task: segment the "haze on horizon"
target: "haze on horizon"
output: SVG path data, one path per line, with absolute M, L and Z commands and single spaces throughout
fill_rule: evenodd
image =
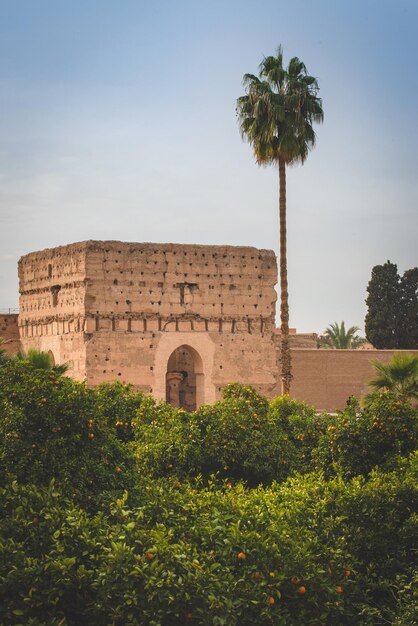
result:
M 274 168 L 257 168 L 249 145 L 241 140 L 235 113 L 235 101 L 244 91 L 241 83 L 244 72 L 256 73 L 262 57 L 273 53 L 282 43 L 286 61 L 297 55 L 318 80 L 325 114 L 324 124 L 316 127 L 317 144 L 304 166 L 288 168 L 288 259 L 291 326 L 302 332 L 321 332 L 333 321 L 364 327 L 366 289 L 372 267 L 389 259 L 402 271 L 417 265 L 418 77 L 418 4 L 413 0 L 354 0 L 350 2 L 261 0 L 256 6 L 247 0 L 214 1 L 125 0 L 122 4 L 111 0 L 56 2 L 52 0 L 0 0 L 0 125 L 2 140 L 0 144 L 0 261 L 1 265 L 0 308 L 18 306 L 17 262 L 21 254 L 87 239 L 242 245 L 278 250 L 278 174 Z

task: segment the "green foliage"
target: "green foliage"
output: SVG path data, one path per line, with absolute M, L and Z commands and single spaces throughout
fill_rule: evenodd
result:
M 19 351 L 15 357 L 18 360 L 24 360 L 31 364 L 32 367 L 36 369 L 47 370 L 52 370 L 59 374 L 63 374 L 67 372 L 69 368 L 69 363 L 59 364 L 55 364 L 50 353 L 34 348 L 30 348 L 26 354 L 24 354 Z
M 349 477 L 361 474 L 365 476 L 376 466 L 388 469 L 392 468 L 398 456 L 405 456 L 415 449 L 418 435 L 417 410 L 405 402 L 399 401 L 397 397 L 389 392 L 384 392 L 371 395 L 366 407 L 362 410 L 354 404 L 330 419 L 325 433 L 314 453 L 317 463 L 327 472 L 333 469 L 341 472 L 344 476 Z
M 19 481 L 47 485 L 53 477 L 64 491 L 87 504 L 106 492 L 125 488 L 131 484 L 130 469 L 133 465 L 131 455 L 119 442 L 98 408 L 94 392 L 83 384 L 64 377 L 52 370 L 35 369 L 29 362 L 10 360 L 0 371 L 0 412 L 2 416 L 0 423 L 0 467 L 3 473 L 15 475 Z
M 356 326 L 352 326 L 346 330 L 344 321 L 342 321 L 340 325 L 336 322 L 328 327 L 324 332 L 324 336 L 321 337 L 318 343 L 318 348 L 335 349 L 355 349 L 362 345 L 366 340 L 356 334 L 360 329 Z
M 312 471 L 317 465 L 314 457 L 315 451 L 326 429 L 329 419 L 327 414 L 318 414 L 316 410 L 305 403 L 292 399 L 287 396 L 279 396 L 270 402 L 269 416 L 276 424 L 276 428 L 283 430 L 288 440 L 286 448 L 286 455 L 290 470 L 295 470 L 302 473 Z
M 403 316 L 402 323 L 402 332 L 399 345 L 400 348 L 418 348 L 418 266 L 404 272 L 400 280 L 401 286 L 401 308 Z
M 251 387 L 235 384 L 226 386 L 224 392 L 224 400 L 211 406 L 203 407 L 196 414 L 202 433 L 202 474 L 207 475 L 217 472 L 226 477 L 235 480 L 242 479 L 253 485 L 284 479 L 289 474 L 289 462 L 286 450 L 288 441 L 286 434 L 270 419 L 268 411 L 268 402 Z
M 340 477 L 327 482 L 320 474 L 294 478 L 282 485 L 246 490 L 241 485 L 220 491 L 213 483 L 198 489 L 187 484 L 170 485 L 165 481 L 141 481 L 142 505 L 130 509 L 126 497 L 116 500 L 109 508 L 92 516 L 61 496 L 53 484 L 48 488 L 25 487 L 10 482 L 0 492 L 0 622 L 10 624 L 81 624 L 121 626 L 125 624 L 218 624 L 248 626 L 255 624 L 375 624 L 388 623 L 391 616 L 408 608 L 403 595 L 398 597 L 392 582 L 402 580 L 402 594 L 407 593 L 405 581 L 411 581 L 414 564 L 412 549 L 416 527 L 413 513 L 416 506 L 416 463 L 404 463 L 391 474 L 374 473 L 368 482 L 361 478 L 345 482 Z
M 368 383 L 379 390 L 383 389 L 392 392 L 397 399 L 403 401 L 414 400 L 418 400 L 418 355 L 399 354 L 395 354 L 387 365 L 377 361 L 372 362 L 378 376 L 373 380 Z
M 135 452 L 142 471 L 158 476 L 196 476 L 200 474 L 207 477 L 216 472 L 220 477 L 233 480 L 244 479 L 251 485 L 285 479 L 291 468 L 290 441 L 279 420 L 269 415 L 268 401 L 257 393 L 252 387 L 235 384 L 231 384 L 224 389 L 224 400 L 209 406 L 203 406 L 193 414 L 188 414 L 182 410 L 176 410 L 164 403 L 157 405 L 152 399 L 146 399 L 139 410 L 135 438 Z
M 245 74 L 243 81 L 247 94 L 237 99 L 237 112 L 242 136 L 252 145 L 257 163 L 262 165 L 276 163 L 282 158 L 285 163 L 304 162 L 310 149 L 315 145 L 315 134 L 312 125 L 323 121 L 322 101 L 318 96 L 318 84 L 315 78 L 308 75 L 305 65 L 297 57 L 293 57 L 286 68 L 283 62 L 283 51 L 280 45 L 275 56 L 265 57 L 261 63 L 259 77 L 252 74 Z
M 413 349 L 418 348 L 418 268 L 414 268 L 405 272 L 401 279 L 398 273 L 397 266 L 388 261 L 383 265 L 373 266 L 371 278 L 367 287 L 368 295 L 366 302 L 368 310 L 365 320 L 366 337 L 376 349 L 393 349 L 402 348 Z
M 236 384 L 226 387 L 223 400 L 188 414 L 117 383 L 90 389 L 55 372 L 33 368 L 28 362 L 8 361 L 0 370 L 0 624 L 39 626 L 175 625 L 192 624 L 238 626 L 299 624 L 345 626 L 413 623 L 415 610 L 413 545 L 416 529 L 418 455 L 405 456 L 416 447 L 416 409 L 387 392 L 373 394 L 364 410 L 353 399 L 344 411 L 334 416 L 318 415 L 314 409 L 284 395 L 270 403 L 250 387 Z
M 134 391 L 130 385 L 125 385 L 117 381 L 110 383 L 102 383 L 95 387 L 95 395 L 97 403 L 97 409 L 110 426 L 114 428 L 120 441 L 127 442 L 132 441 L 133 437 L 132 422 L 134 420 L 138 410 L 141 406 L 144 399 L 143 393 Z
M 0 338 L 0 367 L 5 364 L 8 360 L 8 356 L 5 349 L 1 346 L 4 344 L 4 340 L 1 336 Z

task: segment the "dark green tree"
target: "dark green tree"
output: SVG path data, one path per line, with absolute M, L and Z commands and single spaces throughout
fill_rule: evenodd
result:
M 418 266 L 404 272 L 401 281 L 402 298 L 401 305 L 403 315 L 402 324 L 402 329 L 399 348 L 418 349 Z
M 290 59 L 288 66 L 284 66 L 282 46 L 279 46 L 276 55 L 265 57 L 259 67 L 259 77 L 249 73 L 242 78 L 247 94 L 237 99 L 237 113 L 242 136 L 251 144 L 257 164 L 265 166 L 274 165 L 278 167 L 279 175 L 280 260 L 281 324 L 281 375 L 284 394 L 288 394 L 292 377 L 289 341 L 289 318 L 286 237 L 286 165 L 304 163 L 310 150 L 315 144 L 315 135 L 313 124 L 323 121 L 322 101 L 318 96 L 319 90 L 317 80 L 308 74 L 305 65 L 296 57 Z
M 366 300 L 368 311 L 365 320 L 365 330 L 368 341 L 377 349 L 394 349 L 399 347 L 400 323 L 401 295 L 401 286 L 396 264 L 392 264 L 389 260 L 383 265 L 378 265 L 373 267 L 371 277 L 367 289 L 369 295 Z
M 418 268 L 413 268 L 405 271 L 401 279 L 398 273 L 396 265 L 388 261 L 383 265 L 378 265 L 373 268 L 371 278 L 367 290 L 369 295 L 366 300 L 368 310 L 365 320 L 366 337 L 376 349 L 418 349 Z

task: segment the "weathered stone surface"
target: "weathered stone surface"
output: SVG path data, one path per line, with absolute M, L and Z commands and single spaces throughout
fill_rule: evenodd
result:
M 19 328 L 24 349 L 33 346 L 52 352 L 56 362 L 71 362 L 71 375 L 92 384 L 117 379 L 151 392 L 160 400 L 169 397 L 167 374 L 170 362 L 172 387 L 187 407 L 213 401 L 221 396 L 223 387 L 233 380 L 254 384 L 262 393 L 279 393 L 274 335 L 277 270 L 275 252 L 248 247 L 126 243 L 111 241 L 89 241 L 28 254 L 19 261 L 20 297 Z M 174 354 L 183 354 L 182 383 L 172 373 Z
M 0 337 L 4 340 L 0 348 L 8 354 L 15 354 L 20 348 L 20 339 L 18 323 L 18 314 L 13 314 L 10 313 L 6 314 L 0 314 Z

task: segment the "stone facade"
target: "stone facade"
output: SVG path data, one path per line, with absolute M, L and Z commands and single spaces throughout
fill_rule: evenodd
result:
M 189 409 L 221 398 L 223 386 L 234 380 L 252 384 L 261 392 L 271 396 L 279 393 L 275 330 L 275 314 L 277 270 L 275 252 L 248 247 L 126 243 L 111 241 L 89 241 L 29 254 L 21 258 L 19 264 L 20 300 L 19 328 L 23 350 L 34 347 L 51 352 L 56 362 L 69 362 L 72 376 L 92 384 L 116 379 Z

